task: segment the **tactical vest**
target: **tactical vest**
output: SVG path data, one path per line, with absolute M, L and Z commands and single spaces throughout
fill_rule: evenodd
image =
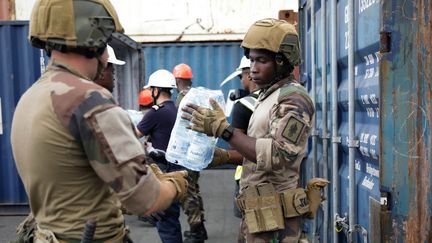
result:
M 300 216 L 306 214 L 312 209 L 316 211 L 316 207 L 310 207 L 309 200 L 308 191 L 302 188 L 297 188 L 299 167 L 305 153 L 306 144 L 297 144 L 295 145 L 301 147 L 303 152 L 299 153 L 296 158 L 290 158 L 289 166 L 282 166 L 275 169 L 271 168 L 257 169 L 258 165 L 250 161 L 244 160 L 242 179 L 240 182 L 242 190 L 240 195 L 237 199 L 238 206 L 243 211 L 248 229 L 250 233 L 256 233 L 285 229 L 285 218 L 291 218 Z M 262 93 L 256 106 L 250 121 L 248 131 L 249 136 L 257 138 L 256 148 L 260 147 L 260 151 L 257 150 L 257 162 L 260 156 L 271 156 L 273 158 L 271 147 L 270 133 L 274 132 L 274 124 L 270 124 L 270 119 L 275 119 L 277 116 L 271 117 L 271 111 L 280 105 L 280 101 L 294 93 L 297 93 L 313 106 L 307 92 L 302 86 L 295 84 L 282 84 L 282 87 L 276 88 L 270 93 Z M 314 201 L 314 205 L 319 205 L 320 200 L 319 187 L 317 196 L 310 199 Z M 280 128 L 278 122 L 275 126 Z M 292 120 L 288 120 L 287 125 Z M 288 158 L 284 158 L 285 163 Z

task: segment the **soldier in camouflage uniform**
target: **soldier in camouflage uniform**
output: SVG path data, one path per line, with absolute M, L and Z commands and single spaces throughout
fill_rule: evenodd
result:
M 134 132 L 133 125 L 126 112 L 117 105 L 110 92 L 93 82 L 107 65 L 106 43 L 114 31 L 123 31 L 116 13 L 109 1 L 69 0 L 57 1 L 41 0 L 36 2 L 31 16 L 29 37 L 32 45 L 47 50 L 51 56 L 50 64 L 38 81 L 23 94 L 17 105 L 12 122 L 11 142 L 17 168 L 24 185 L 37 226 L 33 235 L 37 242 L 80 242 L 86 220 L 95 219 L 97 224 L 93 242 L 126 242 L 127 232 L 119 205 L 123 205 L 128 211 L 138 214 L 147 214 L 167 208 L 173 201 L 181 199 L 184 195 L 187 187 L 186 172 L 177 172 L 163 175 L 156 167 L 149 168 L 145 162 L 143 149 Z M 27 242 L 34 242 L 29 236 Z
M 305 89 L 293 78 L 292 73 L 294 66 L 300 64 L 300 49 L 298 35 L 294 26 L 284 21 L 273 19 L 263 19 L 253 24 L 248 31 L 242 43 L 246 55 L 251 61 L 250 75 L 253 81 L 261 91 L 248 127 L 247 135 L 232 127 L 227 121 L 221 108 L 212 100 L 213 110 L 200 107 L 189 103 L 184 110 L 192 115 L 183 117 L 192 122 L 191 129 L 224 139 L 236 150 L 228 152 L 219 150 L 215 154 L 215 159 L 220 163 L 233 161 L 236 153 L 244 157 L 243 162 L 243 170 L 240 182 L 240 195 L 237 200 L 240 207 L 243 211 L 243 218 L 240 229 L 239 242 L 298 242 L 301 230 L 301 215 L 312 215 L 321 201 L 320 194 L 320 186 L 324 185 L 325 181 L 317 180 L 306 191 L 298 187 L 300 164 L 306 154 L 307 141 L 310 134 L 311 124 L 315 111 L 314 106 Z
M 188 218 L 188 223 L 190 227 L 190 230 L 184 232 L 185 239 L 183 243 L 198 243 L 203 242 L 208 239 L 207 232 L 204 223 L 204 208 L 198 181 L 199 181 L 200 174 L 198 171 L 188 170 L 187 169 L 189 177 L 189 187 L 184 201 L 182 204 L 183 209 Z M 176 80 L 176 85 L 178 93 L 175 104 L 178 108 L 181 101 L 190 89 L 192 85 L 192 79 L 193 75 L 192 70 L 188 64 L 180 63 L 174 67 L 173 74 Z

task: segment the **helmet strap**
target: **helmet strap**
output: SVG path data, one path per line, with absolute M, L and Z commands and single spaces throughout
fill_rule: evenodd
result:
M 88 49 L 86 49 L 87 51 L 92 52 L 94 56 L 92 57 L 85 56 L 88 58 L 92 58 L 95 57 L 97 59 L 98 63 L 97 68 L 97 72 L 94 80 L 101 78 L 102 73 L 105 68 L 101 59 L 101 57 L 103 54 L 106 48 L 106 46 L 104 47 L 99 48 L 95 51 L 91 51 Z
M 101 62 L 101 57 L 100 55 L 96 57 L 97 61 L 98 61 L 97 66 L 97 71 L 94 79 L 92 80 L 96 80 L 101 77 L 102 73 L 105 68 L 102 61 Z
M 285 56 L 281 53 L 277 53 L 275 56 L 276 67 L 276 71 L 274 80 L 271 85 L 289 76 L 293 70 L 293 67 L 289 63 Z
M 153 105 L 157 105 L 157 100 L 159 97 L 161 93 L 160 88 L 156 87 L 152 87 L 152 91 L 151 93 L 153 100 Z M 157 95 L 155 94 L 156 88 L 158 91 Z

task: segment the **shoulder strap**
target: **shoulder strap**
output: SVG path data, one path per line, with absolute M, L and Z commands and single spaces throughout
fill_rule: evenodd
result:
M 252 96 L 254 95 L 249 95 L 245 97 L 244 97 L 239 100 L 240 103 L 253 112 L 255 109 L 255 105 L 257 101 L 257 97 Z

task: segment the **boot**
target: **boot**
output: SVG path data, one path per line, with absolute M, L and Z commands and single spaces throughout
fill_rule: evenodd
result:
M 207 232 L 205 227 L 203 223 L 201 223 L 201 224 L 195 227 L 189 231 L 185 231 L 184 234 L 185 239 L 184 239 L 183 243 L 202 243 L 206 240 L 208 239 Z

